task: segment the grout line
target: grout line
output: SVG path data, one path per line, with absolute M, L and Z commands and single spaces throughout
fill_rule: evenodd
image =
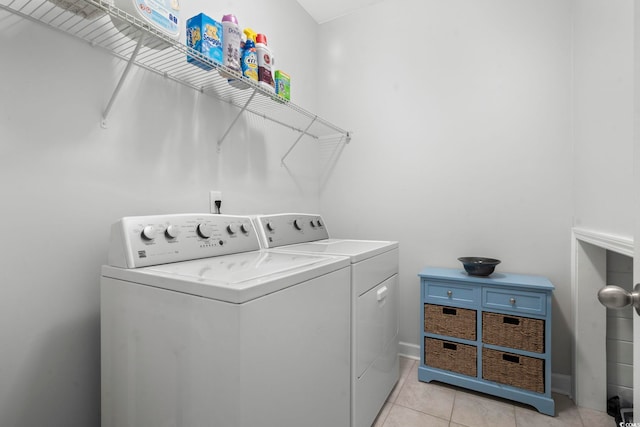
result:
M 458 392 L 458 390 L 454 390 L 454 395 L 451 410 L 449 417 L 449 422 L 451 423 L 452 421 L 453 413 L 455 406 L 456 401 Z

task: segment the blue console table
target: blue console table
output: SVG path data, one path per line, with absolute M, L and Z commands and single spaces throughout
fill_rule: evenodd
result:
M 531 405 L 540 412 L 551 416 L 555 416 L 555 405 L 551 393 L 551 309 L 553 285 L 547 278 L 536 276 L 494 272 L 490 277 L 469 276 L 464 270 L 427 267 L 419 273 L 421 288 L 421 304 L 424 316 L 421 326 L 421 363 L 418 369 L 419 381 L 429 382 L 435 380 Z

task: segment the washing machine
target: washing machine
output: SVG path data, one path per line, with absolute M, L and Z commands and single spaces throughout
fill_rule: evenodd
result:
M 350 261 L 348 257 L 262 250 L 250 217 L 199 214 L 124 217 L 112 226 L 108 263 L 101 270 L 101 359 L 102 427 L 109 427 L 304 427 L 350 426 L 350 368 Z
M 352 427 L 370 427 L 399 378 L 398 345 L 398 294 L 399 246 L 397 242 L 356 240 L 330 238 L 326 225 L 320 215 L 306 214 L 275 214 L 271 215 L 257 215 L 252 217 L 260 235 L 263 247 L 292 253 L 348 256 L 351 263 L 350 273 L 351 281 L 351 423 Z

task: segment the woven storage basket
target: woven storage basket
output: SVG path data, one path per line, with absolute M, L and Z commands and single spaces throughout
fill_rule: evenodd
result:
M 425 332 L 471 340 L 476 340 L 476 311 L 467 309 L 456 308 L 429 304 L 424 304 L 424 326 Z
M 477 377 L 477 348 L 474 346 L 457 343 L 430 338 L 425 338 L 425 365 L 436 368 L 456 372 L 473 377 Z
M 544 360 L 495 350 L 486 348 L 482 348 L 482 375 L 483 379 L 524 389 L 540 393 L 544 393 Z
M 483 312 L 482 327 L 482 341 L 488 344 L 540 353 L 544 353 L 544 337 L 545 325 L 544 320 L 486 312 Z

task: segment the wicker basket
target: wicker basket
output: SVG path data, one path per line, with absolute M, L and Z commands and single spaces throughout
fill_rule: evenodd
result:
M 456 372 L 473 377 L 477 377 L 477 348 L 474 346 L 457 343 L 430 338 L 425 338 L 425 344 L 424 346 L 425 352 L 424 356 L 425 360 L 425 365 L 436 368 Z
M 505 347 L 540 353 L 544 353 L 544 340 L 545 324 L 544 320 L 486 312 L 483 312 L 482 327 L 482 341 L 485 343 Z
M 425 332 L 441 335 L 471 340 L 476 340 L 476 311 L 467 309 L 456 308 L 429 304 L 424 304 L 424 326 Z
M 495 350 L 486 348 L 482 348 L 482 378 L 491 381 L 524 389 L 540 393 L 544 393 L 544 360 Z

